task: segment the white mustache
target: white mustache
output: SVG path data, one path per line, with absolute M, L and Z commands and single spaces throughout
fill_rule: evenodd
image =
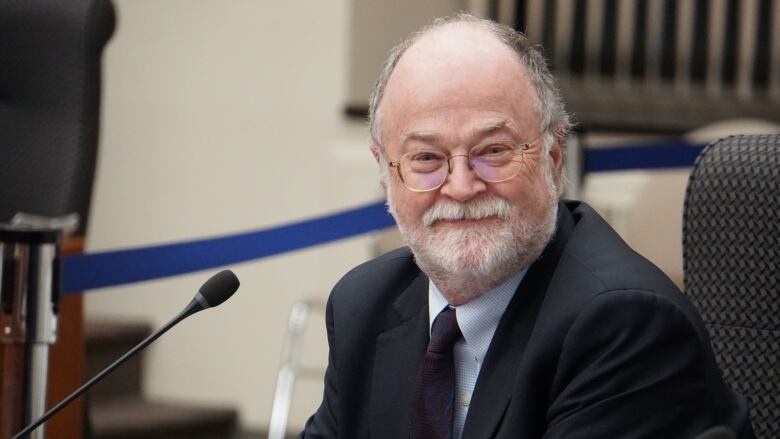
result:
M 491 197 L 462 203 L 450 200 L 441 200 L 425 212 L 422 219 L 424 226 L 430 226 L 435 222 L 441 220 L 472 220 L 495 216 L 502 218 L 508 218 L 511 213 L 511 207 L 507 201 L 498 197 Z

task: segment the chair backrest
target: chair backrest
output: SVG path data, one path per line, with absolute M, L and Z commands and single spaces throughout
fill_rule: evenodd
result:
M 0 222 L 6 222 L 18 211 L 50 216 L 79 213 L 83 225 L 87 218 L 97 151 L 97 144 L 102 50 L 114 30 L 114 10 L 110 0 L 3 0 L 0 4 Z
M 751 401 L 754 429 L 758 438 L 775 438 L 780 432 L 780 135 L 741 135 L 721 139 L 706 147 L 697 160 L 689 180 L 684 207 L 683 234 L 684 283 L 686 292 L 699 309 L 711 336 L 716 356 L 727 382 Z

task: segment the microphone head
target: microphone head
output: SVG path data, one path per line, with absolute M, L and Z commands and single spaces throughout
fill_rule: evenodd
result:
M 210 307 L 214 307 L 219 305 L 232 296 L 239 287 L 240 283 L 235 274 L 230 270 L 224 270 L 210 277 L 200 288 L 199 295 L 206 303 Z

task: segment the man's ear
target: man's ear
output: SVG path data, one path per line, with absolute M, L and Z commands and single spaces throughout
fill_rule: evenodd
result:
M 556 139 L 550 149 L 549 153 L 556 169 L 559 171 L 561 170 L 563 162 L 563 151 L 560 142 Z
M 383 159 L 379 145 L 373 144 L 370 147 L 371 152 L 375 159 L 379 167 L 380 184 L 385 191 L 387 191 L 387 174 L 387 168 L 383 166 L 382 159 Z
M 550 155 L 556 170 L 559 176 L 563 168 L 564 154 L 563 148 L 563 144 L 565 140 L 564 132 L 555 132 L 554 135 L 553 144 L 550 149 Z
M 559 197 L 562 193 L 566 178 L 564 174 L 564 153 L 562 143 L 564 138 L 561 134 L 556 133 L 549 152 L 551 161 L 551 165 L 553 168 L 553 174 Z
M 379 146 L 375 144 L 371 144 L 370 148 L 371 152 L 375 159 L 378 164 L 380 163 L 381 154 Z

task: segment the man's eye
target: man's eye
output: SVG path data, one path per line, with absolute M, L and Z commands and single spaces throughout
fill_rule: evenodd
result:
M 443 156 L 434 153 L 425 152 L 416 154 L 411 159 L 416 162 L 425 162 L 438 161 L 443 160 Z
M 480 148 L 475 151 L 475 155 L 480 156 L 486 157 L 497 156 L 501 156 L 509 153 L 513 150 L 509 146 L 500 144 L 494 144 Z

